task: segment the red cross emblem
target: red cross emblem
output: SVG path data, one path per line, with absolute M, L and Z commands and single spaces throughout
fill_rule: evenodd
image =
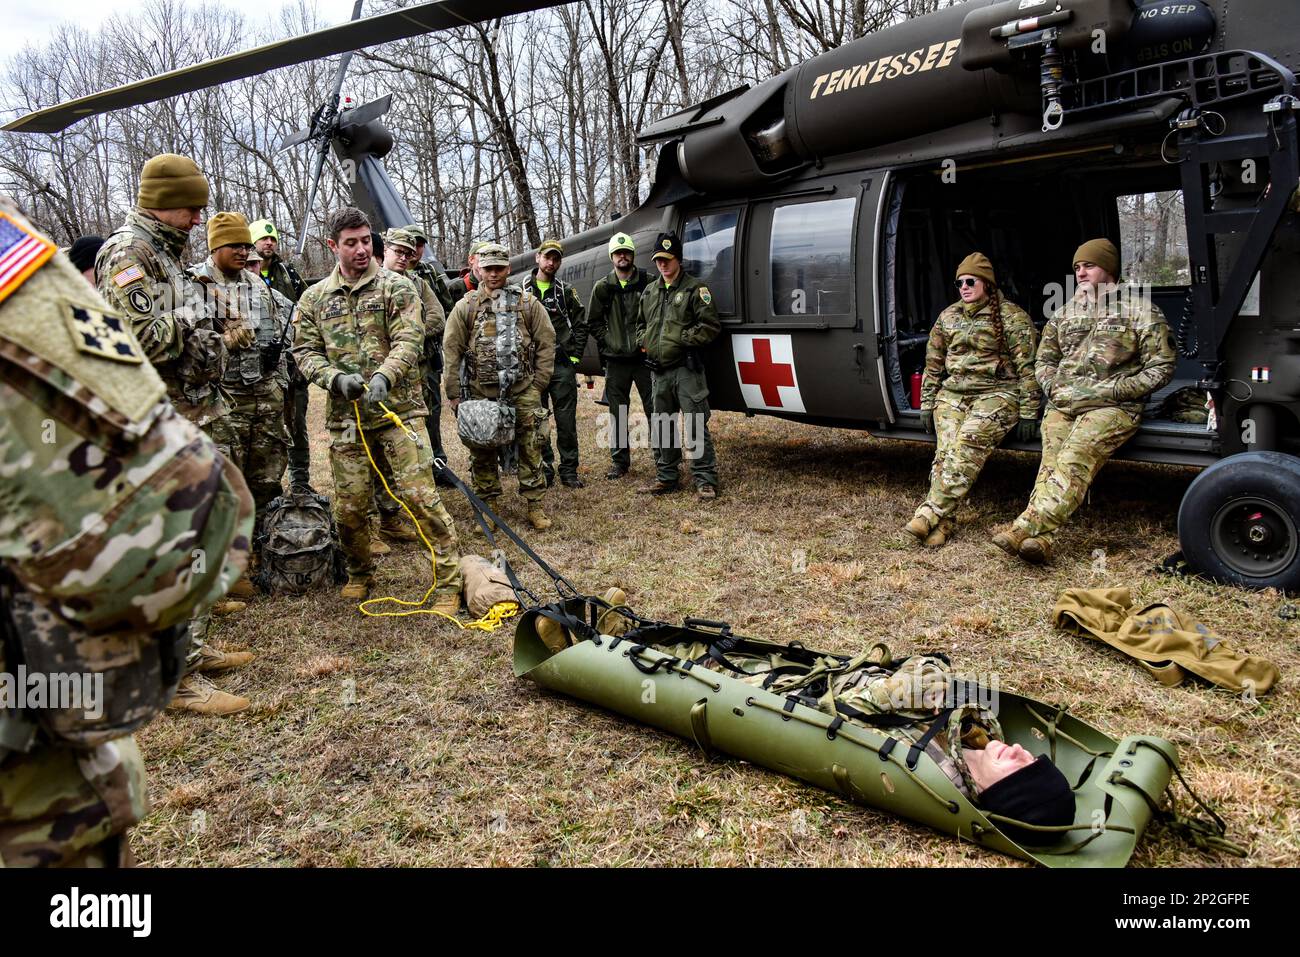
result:
M 764 404 L 770 406 L 783 407 L 778 388 L 795 386 L 794 369 L 792 364 L 773 362 L 770 339 L 755 338 L 752 342 L 754 361 L 741 361 L 737 363 L 741 382 L 750 385 L 757 385 L 760 389 Z

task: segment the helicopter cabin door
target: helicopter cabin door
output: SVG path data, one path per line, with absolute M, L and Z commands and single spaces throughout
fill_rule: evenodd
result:
M 723 332 L 709 358 L 710 403 L 719 408 L 858 427 L 887 417 L 875 336 L 876 281 L 875 240 L 883 176 L 857 173 L 790 183 L 781 193 L 701 211 L 684 211 L 682 233 L 686 261 L 711 277 L 713 294 L 723 321 Z M 736 249 L 744 254 L 735 262 Z

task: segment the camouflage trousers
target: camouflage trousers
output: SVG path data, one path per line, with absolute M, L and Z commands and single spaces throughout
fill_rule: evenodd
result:
M 550 443 L 544 428 L 546 413 L 542 407 L 540 393 L 531 387 L 512 401 L 516 411 L 516 445 L 518 449 L 517 476 L 519 494 L 528 502 L 539 502 L 545 494 L 546 484 L 542 466 L 542 448 L 544 443 Z M 494 449 L 485 450 L 469 448 L 471 485 L 476 495 L 485 500 L 497 499 L 502 493 L 502 486 L 498 469 L 500 450 Z
M 942 388 L 937 396 L 934 411 L 936 451 L 930 475 L 930 488 L 926 501 L 916 510 L 916 516 L 925 518 L 932 528 L 941 520 L 952 516 L 966 497 L 989 457 L 1018 420 L 1018 399 L 1015 393 L 999 392 L 979 394 L 960 394 Z
M 148 810 L 143 762 L 133 736 L 127 736 L 87 750 L 53 746 L 40 738 L 30 753 L 14 753 L 0 760 L 0 867 L 63 866 L 116 866 L 131 863 L 126 830 L 141 819 Z
M 1088 410 L 1077 416 L 1069 416 L 1050 408 L 1042 420 L 1042 460 L 1028 506 L 1015 522 L 1015 526 L 1031 536 L 1050 538 L 1055 531 L 1066 522 L 1082 502 L 1096 474 L 1115 451 L 1137 431 L 1139 418 L 1117 407 Z
M 370 581 L 375 565 L 370 549 L 371 542 L 370 513 L 374 486 L 379 483 L 365 451 L 367 445 L 377 465 L 387 465 L 390 489 L 410 509 L 428 540 L 435 546 L 438 594 L 460 591 L 458 543 L 453 520 L 442 503 L 431 473 L 432 453 L 418 421 L 408 421 L 409 434 L 393 425 L 358 432 L 354 424 L 330 431 L 329 455 L 334 485 L 334 512 L 350 579 Z
M 715 452 L 708 427 L 710 412 L 707 400 L 709 392 L 705 373 L 694 371 L 683 365 L 655 374 L 652 379 L 653 415 L 651 432 L 658 481 L 673 484 L 678 483 L 683 446 L 687 448 L 687 458 L 696 486 L 718 486 Z M 685 426 L 679 426 L 678 416 L 679 411 Z
M 231 393 L 232 407 L 230 413 L 212 423 L 210 431 L 211 438 L 228 460 L 241 471 L 256 505 L 255 535 L 262 519 L 265 507 L 282 492 L 282 480 L 287 464 L 290 439 L 284 420 L 285 398 L 279 387 L 261 394 Z

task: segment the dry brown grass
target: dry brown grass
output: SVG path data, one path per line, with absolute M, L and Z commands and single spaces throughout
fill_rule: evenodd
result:
M 1298 624 L 1279 618 L 1284 598 L 1152 574 L 1154 562 L 1176 549 L 1176 506 L 1193 472 L 1116 463 L 1106 468 L 1074 525 L 1060 536 L 1058 564 L 1044 571 L 1009 562 L 987 542 L 990 532 L 1021 508 L 1037 463 L 1028 455 L 998 453 L 962 515 L 957 540 L 938 552 L 917 549 L 899 532 L 924 490 L 929 447 L 873 440 L 863 434 L 723 413 L 714 418 L 724 497 L 707 506 L 686 495 L 649 499 L 633 490 L 653 475 L 648 451 L 635 451 L 633 476 L 606 483 L 607 452 L 596 448 L 596 394 L 583 390 L 579 409 L 586 490 L 555 489 L 546 499 L 556 526 L 529 540 L 579 586 L 595 592 L 619 583 L 641 613 L 674 621 L 691 614 L 730 620 L 740 632 L 852 652 L 883 639 L 896 654 L 945 647 L 967 671 L 1001 674 L 1003 687 L 1061 704 L 1113 735 L 1147 732 L 1176 741 L 1193 786 L 1219 806 L 1253 865 L 1300 864 Z M 259 652 L 254 665 L 217 680 L 220 687 L 252 697 L 254 709 L 224 720 L 167 714 L 141 733 L 154 809 L 132 839 L 141 862 L 153 865 L 901 865 L 1000 866 L 1012 861 L 732 759 L 707 762 L 691 744 L 512 678 L 508 632 L 458 631 L 428 618 L 367 619 L 334 595 L 256 600 L 242 616 L 218 621 L 214 641 Z M 1167 690 L 1109 649 L 1055 632 L 1047 620 L 1056 595 L 1066 586 L 1130 585 L 1139 601 L 1169 600 L 1281 667 L 1285 682 L 1253 708 L 1227 692 L 1199 685 Z M 386 593 L 418 597 L 427 585 L 428 565 L 417 547 L 399 545 L 379 569 Z M 1140 866 L 1226 864 L 1153 829 L 1133 859 Z M 466 549 L 483 550 L 463 501 L 450 501 Z M 323 442 L 312 457 L 318 488 L 329 490 Z M 522 526 L 523 507 L 508 484 L 504 516 Z M 466 456 L 452 437 L 452 464 L 463 475 Z M 543 576 L 529 568 L 526 580 L 540 590 Z M 1093 567 L 1096 548 L 1105 550 L 1104 571 Z M 323 422 L 317 394 L 312 422 Z

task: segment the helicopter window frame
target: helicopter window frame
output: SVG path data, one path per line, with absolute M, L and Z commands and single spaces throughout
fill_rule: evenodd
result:
M 821 329 L 856 327 L 859 321 L 858 311 L 861 281 L 858 261 L 862 210 L 875 207 L 862 190 L 831 186 L 818 191 L 816 195 L 772 198 L 754 203 L 751 207 L 751 233 L 746 247 L 749 254 L 748 283 L 744 325 L 758 328 Z M 852 204 L 845 224 L 849 242 L 845 252 L 847 264 L 841 275 L 847 284 L 845 310 L 821 313 L 815 311 L 777 313 L 774 300 L 777 274 L 772 253 L 772 241 L 777 238 L 781 211 L 795 207 L 848 201 Z
M 683 268 L 692 276 L 711 289 L 715 305 L 720 318 L 733 321 L 742 314 L 739 305 L 741 298 L 738 279 L 741 272 L 738 256 L 743 254 L 747 222 L 746 207 L 742 204 L 733 203 L 721 206 L 683 211 L 679 231 L 683 246 Z M 687 233 L 690 222 L 734 213 L 735 222 L 731 228 L 732 235 L 729 296 L 725 298 L 718 292 L 724 287 L 716 281 L 716 257 L 714 271 L 706 274 L 687 268 L 688 264 L 695 262 L 687 255 L 689 244 L 701 242 L 701 239 L 687 240 Z M 723 229 L 715 232 L 705 233 L 703 237 L 713 237 L 721 234 Z

